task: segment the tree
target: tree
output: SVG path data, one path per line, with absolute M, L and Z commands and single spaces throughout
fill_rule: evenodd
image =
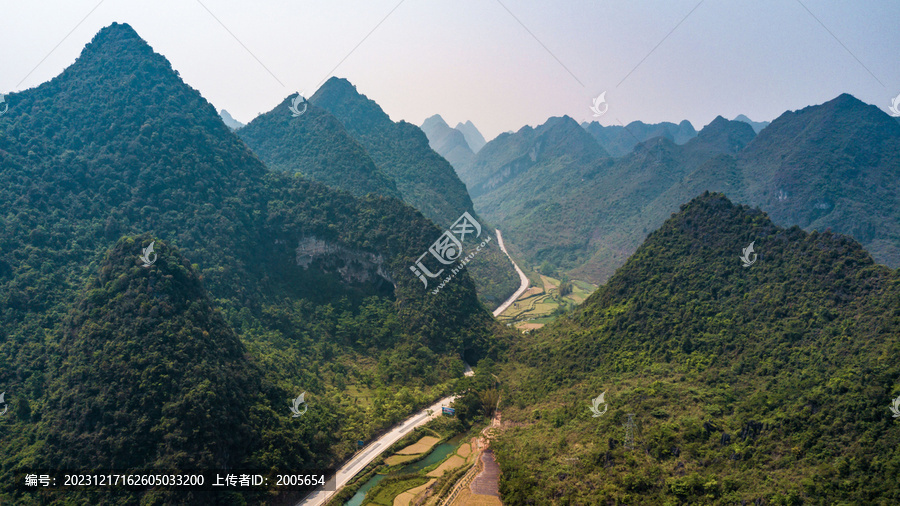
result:
M 498 390 L 494 388 L 490 388 L 479 393 L 478 396 L 481 403 L 482 412 L 486 418 L 492 418 L 500 398 L 500 394 Z

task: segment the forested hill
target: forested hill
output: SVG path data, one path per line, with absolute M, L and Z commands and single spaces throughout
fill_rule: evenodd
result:
M 43 468 L 91 469 L 223 469 L 251 465 L 262 469 L 261 448 L 279 444 L 287 460 L 278 465 L 299 466 L 329 452 L 327 446 L 316 447 L 311 420 L 299 427 L 277 413 L 290 393 L 262 381 L 262 374 L 239 339 L 215 309 L 191 265 L 173 247 L 148 237 L 122 239 L 104 258 L 95 277 L 80 294 L 60 340 L 58 352 L 48 364 L 49 387 L 48 405 L 55 407 L 41 414 L 50 432 L 36 460 Z M 69 500 L 110 501 L 110 491 L 89 489 L 67 494 Z M 154 500 L 176 502 L 202 501 L 199 496 L 151 491 Z M 154 251 L 147 256 L 154 262 L 148 267 L 134 254 L 152 245 Z M 339 429 L 333 419 L 323 424 L 333 430 Z M 128 501 L 129 493 L 122 493 L 118 500 Z M 305 437 L 295 437 L 298 430 L 306 432 Z
M 171 428 L 183 448 L 201 448 L 207 439 L 166 415 L 186 411 L 192 421 L 221 417 L 223 409 L 238 409 L 236 414 L 215 421 L 241 441 L 259 442 L 225 458 L 212 448 L 197 461 L 228 464 L 239 459 L 268 468 L 304 468 L 338 461 L 355 451 L 355 445 L 444 392 L 462 370 L 462 355 L 474 361 L 501 349 L 503 333 L 477 299 L 473 283 L 465 271 L 434 296 L 408 269 L 442 232 L 418 212 L 396 199 L 373 196 L 360 199 L 292 174 L 269 170 L 222 122 L 215 110 L 127 25 L 114 24 L 100 31 L 73 64 L 50 82 L 7 97 L 9 111 L 0 118 L 0 355 L 0 390 L 11 407 L 0 432 L 0 503 L 27 503 L 28 499 L 13 491 L 13 469 L 41 463 L 45 451 L 73 463 L 102 458 L 85 452 L 92 440 L 111 445 L 126 441 L 148 451 L 147 464 L 184 462 L 171 454 L 148 427 Z M 163 404 L 163 419 L 135 419 L 145 406 L 195 390 L 199 376 L 221 376 L 226 385 L 244 381 L 253 392 L 258 369 L 262 394 L 239 400 L 215 387 L 197 389 L 198 397 L 218 401 L 193 405 Z M 290 398 L 306 391 L 310 412 L 300 421 L 302 446 L 296 453 L 284 438 L 295 437 L 299 426 L 288 426 Z M 105 377 L 132 386 L 130 398 L 94 395 Z M 150 239 L 159 245 L 159 267 L 132 267 Z M 179 386 L 154 376 L 181 363 L 193 367 Z M 100 348 L 109 351 L 108 368 L 97 370 Z M 131 494 L 111 503 L 132 504 L 141 499 Z M 114 451 L 102 459 L 139 458 Z M 133 375 L 149 364 L 139 382 Z M 89 404 L 99 409 L 75 414 Z
M 503 378 L 511 386 L 505 396 L 504 420 L 511 423 L 494 449 L 502 469 L 501 488 L 505 504 L 652 504 L 675 503 L 732 504 L 888 504 L 900 500 L 895 478 L 900 474 L 900 423 L 891 417 L 890 404 L 900 391 L 900 272 L 876 264 L 860 244 L 845 236 L 776 227 L 763 212 L 732 204 L 722 194 L 704 194 L 685 205 L 650 236 L 621 269 L 569 318 L 561 319 L 518 343 Z M 633 414 L 633 450 L 625 449 L 627 414 Z M 599 416 L 592 415 L 591 400 L 605 392 Z M 739 257 L 752 242 L 755 248 L 747 268 Z
M 796 224 L 807 230 L 827 230 L 850 235 L 863 244 L 877 262 L 893 267 L 900 267 L 900 157 L 900 125 L 884 112 L 847 94 L 843 94 L 825 103 L 783 113 L 743 149 L 732 156 L 718 158 L 700 166 L 683 181 L 662 195 L 648 212 L 665 216 L 686 200 L 705 190 L 727 192 L 735 201 L 759 207 L 767 212 L 777 224 L 788 226 Z
M 380 169 L 394 179 L 405 201 L 420 211 L 440 227 L 448 227 L 464 211 L 474 211 L 468 192 L 448 162 L 430 148 L 427 137 L 417 126 L 403 121 L 394 123 L 377 103 L 363 95 L 346 79 L 332 77 L 322 85 L 310 99 L 311 103 L 327 110 L 341 121 L 345 127 L 364 147 Z
M 312 105 L 323 108 L 340 120 L 346 129 L 366 150 L 380 170 L 393 179 L 404 201 L 417 209 L 441 228 L 448 228 L 465 212 L 472 214 L 484 227 L 484 236 L 494 236 L 494 228 L 475 212 L 466 187 L 460 180 L 450 163 L 432 149 L 426 136 L 418 127 L 404 121 L 394 123 L 376 102 L 359 93 L 349 81 L 339 78 L 331 78 L 323 84 L 309 100 Z M 483 302 L 492 310 L 516 291 L 519 281 L 511 262 L 492 239 L 468 266 Z
M 236 133 L 270 168 L 291 173 L 300 173 L 304 176 L 332 187 L 345 190 L 357 196 L 374 193 L 379 195 L 402 198 L 393 179 L 378 169 L 363 147 L 346 132 L 341 122 L 320 107 L 306 103 L 300 107 L 306 109 L 300 116 L 294 116 L 290 109 L 296 95 L 288 97 L 271 111 L 259 116 Z
M 566 143 L 553 144 L 533 135 L 528 127 L 515 134 L 502 134 L 486 145 L 460 177 L 468 184 L 478 211 L 503 231 L 512 249 L 533 266 L 541 265 L 543 270 L 599 283 L 605 282 L 632 254 L 650 231 L 657 229 L 678 207 L 704 191 L 726 192 L 735 202 L 760 207 L 779 225 L 846 234 L 859 241 L 877 262 L 892 267 L 900 266 L 900 156 L 900 124 L 884 112 L 845 93 L 825 103 L 785 112 L 756 135 L 751 124 L 718 117 L 681 145 L 668 134 L 633 144 L 633 151 L 619 158 L 592 161 L 582 155 L 587 152 L 581 135 L 568 135 Z M 534 132 L 560 122 L 553 118 Z

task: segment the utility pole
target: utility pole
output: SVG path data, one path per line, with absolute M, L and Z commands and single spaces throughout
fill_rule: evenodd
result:
M 634 414 L 630 412 L 627 416 L 627 420 L 625 424 L 624 424 L 626 431 L 624 443 L 624 448 L 627 450 L 634 450 L 634 427 L 635 427 L 633 419 Z

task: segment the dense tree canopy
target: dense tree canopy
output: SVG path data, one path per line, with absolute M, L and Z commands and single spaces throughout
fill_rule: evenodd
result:
M 238 463 L 265 468 L 299 468 L 333 464 L 353 451 L 357 440 L 367 438 L 449 389 L 449 381 L 462 374 L 462 356 L 474 359 L 497 352 L 503 345 L 466 272 L 436 296 L 424 291 L 408 268 L 441 231 L 415 210 L 395 198 L 375 196 L 360 199 L 293 174 L 271 171 L 222 123 L 214 109 L 127 25 L 114 24 L 100 32 L 71 67 L 49 83 L 8 97 L 10 110 L 0 118 L 0 386 L 15 415 L 3 418 L 0 502 L 28 501 L 12 490 L 14 469 L 45 464 L 214 466 Z M 289 400 L 305 390 L 311 403 L 307 416 L 290 419 Z M 340 254 L 300 257 L 299 246 L 313 239 Z M 155 241 L 160 260 L 148 270 L 135 263 L 148 242 Z M 232 442 L 209 441 L 210 433 L 231 435 Z
M 649 238 L 609 282 L 589 298 L 579 310 L 517 343 L 511 363 L 505 366 L 504 418 L 518 427 L 505 431 L 496 449 L 505 504 L 703 503 L 830 504 L 880 504 L 900 499 L 895 477 L 900 473 L 900 427 L 888 408 L 900 390 L 900 279 L 897 272 L 878 265 L 858 243 L 845 236 L 778 228 L 761 212 L 733 205 L 721 194 L 705 194 L 686 205 Z M 609 411 L 597 418 L 590 413 L 591 400 L 604 392 Z M 628 413 L 634 413 L 634 451 L 623 448 Z M 744 267 L 739 254 L 753 241 L 757 258 L 750 267 Z

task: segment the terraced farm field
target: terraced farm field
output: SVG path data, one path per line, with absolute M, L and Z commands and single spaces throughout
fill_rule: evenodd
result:
M 577 280 L 572 281 L 572 292 L 564 296 L 559 295 L 560 280 L 548 276 L 540 275 L 540 286 L 534 286 L 523 293 L 518 300 L 498 317 L 500 321 L 524 331 L 540 328 L 545 324 L 551 322 L 558 316 L 573 308 L 584 301 L 598 286 L 583 281 Z

